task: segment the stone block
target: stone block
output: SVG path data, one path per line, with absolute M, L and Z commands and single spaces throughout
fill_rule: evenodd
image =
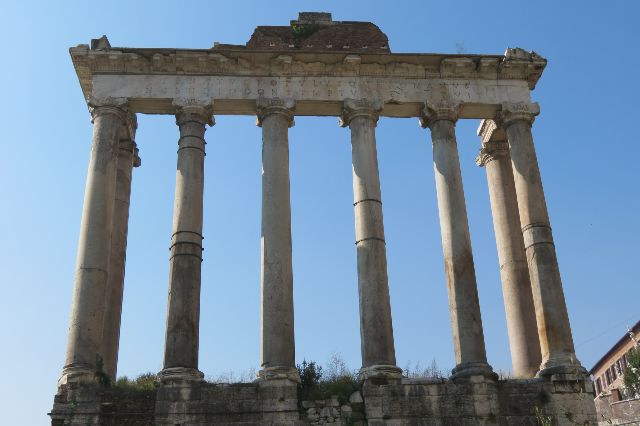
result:
M 302 407 L 308 409 L 316 406 L 314 402 L 312 401 L 302 401 L 301 403 Z
M 353 411 L 350 405 L 342 405 L 340 409 L 340 413 L 341 417 L 345 418 L 349 418 L 351 415 Z
M 326 400 L 326 405 L 330 407 L 339 407 L 340 405 L 340 403 L 337 396 L 336 395 L 332 395 L 330 399 Z

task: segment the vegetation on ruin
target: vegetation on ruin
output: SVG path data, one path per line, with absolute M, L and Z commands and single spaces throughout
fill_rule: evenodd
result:
M 339 354 L 333 354 L 324 367 L 313 361 L 304 361 L 296 366 L 301 377 L 300 396 L 300 401 L 328 399 L 336 395 L 341 404 L 345 403 L 349 400 L 349 396 L 362 388 L 357 376 L 357 370 L 351 370 Z M 445 379 L 450 376 L 447 372 L 439 367 L 434 359 L 430 364 L 423 368 L 419 362 L 413 364 L 409 361 L 403 370 L 403 376 L 407 378 Z
M 119 377 L 111 387 L 114 391 L 123 393 L 134 394 L 143 394 L 152 393 L 156 391 L 160 383 L 157 374 L 149 372 L 140 375 L 134 379 L 129 379 L 127 376 Z
M 206 382 L 213 384 L 235 384 L 250 383 L 255 381 L 257 377 L 256 369 L 252 367 L 245 370 L 239 371 L 235 371 L 229 370 L 221 372 L 214 376 L 212 375 L 206 375 Z
M 294 37 L 298 39 L 302 39 L 308 37 L 312 34 L 316 32 L 320 27 L 316 24 L 292 24 L 291 26 Z
M 534 409 L 535 416 L 539 426 L 552 426 L 553 422 L 552 417 L 545 414 L 544 414 L 543 410 L 536 406 Z
M 439 379 L 445 379 L 450 376 L 447 372 L 439 367 L 434 358 L 429 365 L 425 367 L 421 366 L 420 362 L 416 362 L 413 366 L 410 361 L 408 362 L 403 370 L 403 376 L 407 378 L 416 378 Z
M 314 361 L 309 361 L 303 360 L 297 367 L 301 380 L 299 397 L 300 401 L 309 400 L 323 400 L 336 396 L 341 404 L 348 402 L 351 395 L 360 389 L 360 384 L 357 378 L 357 373 L 349 369 L 343 359 L 339 355 L 335 354 L 330 357 L 325 369 Z
M 640 347 L 634 347 L 627 354 L 627 364 L 628 364 L 623 373 L 623 377 L 624 385 L 629 395 L 640 396 Z

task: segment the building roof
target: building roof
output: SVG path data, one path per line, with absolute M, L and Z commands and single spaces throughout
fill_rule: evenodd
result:
M 628 331 L 599 359 L 589 371 L 590 374 L 594 374 L 609 358 L 612 354 L 616 352 L 619 348 L 629 341 Z M 636 334 L 640 332 L 640 319 L 631 329 L 632 332 L 636 333 Z

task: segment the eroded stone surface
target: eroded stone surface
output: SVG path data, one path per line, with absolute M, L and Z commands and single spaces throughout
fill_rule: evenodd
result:
M 193 383 L 188 387 L 162 387 L 156 391 L 125 395 L 112 390 L 66 386 L 58 393 L 52 415 L 53 425 L 120 425 L 124 426 L 161 425 L 287 425 L 294 426 L 331 424 L 344 426 L 349 425 L 427 426 L 436 425 L 522 425 L 538 426 L 541 420 L 547 420 L 558 426 L 582 425 L 597 426 L 590 382 L 581 380 L 557 381 L 542 379 L 497 381 L 480 379 L 461 384 L 444 380 L 440 381 L 413 379 L 386 385 L 365 384 L 362 391 L 364 405 L 355 401 L 361 398 L 353 397 L 341 404 L 336 398 L 298 403 L 296 387 L 288 385 L 264 386 L 255 383 L 230 385 Z

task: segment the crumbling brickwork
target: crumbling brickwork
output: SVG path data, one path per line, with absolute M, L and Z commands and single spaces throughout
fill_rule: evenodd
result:
M 368 22 L 342 21 L 333 21 L 330 13 L 319 13 L 301 12 L 298 20 L 291 21 L 290 26 L 260 26 L 256 27 L 249 41 L 244 45 L 216 44 L 215 49 L 240 49 L 282 51 L 332 51 L 362 53 L 390 53 L 388 38 L 375 24 Z

